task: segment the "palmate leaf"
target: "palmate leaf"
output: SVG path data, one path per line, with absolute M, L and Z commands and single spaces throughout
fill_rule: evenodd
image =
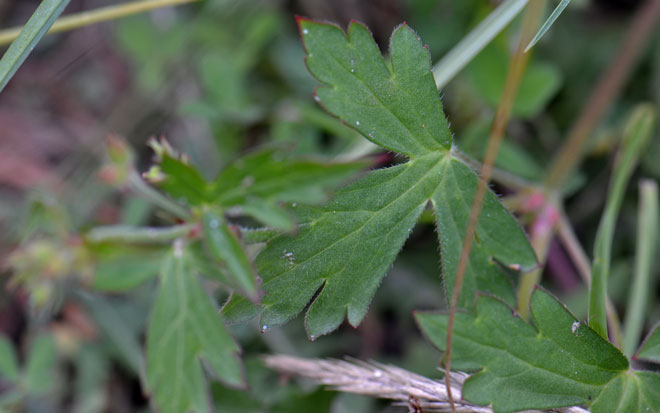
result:
M 188 254 L 179 243 L 175 243 L 174 251 L 164 262 L 160 281 L 160 285 L 147 334 L 147 384 L 153 395 L 156 405 L 163 412 L 210 411 L 202 361 L 208 372 L 227 384 L 233 386 L 242 386 L 244 382 L 242 370 L 238 356 L 239 349 L 217 315 L 217 311 L 192 270 Z
M 297 236 L 283 235 L 273 239 L 257 259 L 257 271 L 263 279 L 262 287 L 267 294 L 258 308 L 240 298 L 234 298 L 225 306 L 224 313 L 229 320 L 237 321 L 260 313 L 263 328 L 283 323 L 295 316 L 316 296 L 307 313 L 305 326 L 311 339 L 336 329 L 346 316 L 352 325 L 357 325 L 365 315 L 372 296 L 403 245 L 421 213 L 430 201 L 435 210 L 442 252 L 442 264 L 447 290 L 451 289 L 472 200 L 478 178 L 470 168 L 451 154 L 452 141 L 430 68 L 430 56 L 412 29 L 403 24 L 393 32 L 390 48 L 392 59 L 391 69 L 383 59 L 368 29 L 359 23 L 351 23 L 347 35 L 337 26 L 298 19 L 306 51 L 309 70 L 324 84 L 316 90 L 317 99 L 326 109 L 379 145 L 408 156 L 410 160 L 404 164 L 371 172 L 362 179 L 337 192 L 329 204 L 320 208 L 296 208 L 301 230 Z M 496 196 L 488 192 L 461 296 L 461 306 L 470 306 L 478 289 L 500 295 L 510 302 L 514 300 L 511 282 L 502 264 L 520 268 L 530 268 L 536 265 L 535 256 L 524 234 L 516 222 L 498 202 Z
M 463 386 L 463 398 L 478 405 L 491 405 L 496 412 L 508 412 L 530 409 L 546 409 L 585 404 L 589 405 L 592 412 L 633 412 L 660 411 L 660 374 L 630 370 L 628 361 L 620 351 L 586 325 L 580 322 L 559 302 L 547 292 L 537 288 L 532 297 L 531 310 L 536 328 L 517 317 L 505 303 L 491 296 L 479 296 L 473 313 L 457 313 L 453 333 L 452 366 L 463 371 L 480 371 L 469 378 Z M 448 318 L 447 314 L 418 313 L 415 318 L 426 336 L 441 350 L 445 349 Z

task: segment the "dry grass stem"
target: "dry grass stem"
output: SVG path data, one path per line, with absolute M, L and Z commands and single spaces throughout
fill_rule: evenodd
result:
M 294 375 L 311 379 L 321 384 L 329 386 L 334 390 L 386 399 L 394 400 L 396 405 L 405 406 L 413 413 L 430 412 L 451 412 L 446 385 L 441 381 L 433 380 L 394 366 L 351 359 L 345 360 L 335 360 L 307 359 L 283 355 L 271 355 L 264 358 L 266 366 L 283 374 Z M 468 375 L 461 373 L 451 372 L 452 391 L 456 412 L 467 413 L 493 413 L 491 408 L 474 405 L 462 399 L 461 388 Z M 587 413 L 587 410 L 577 407 L 570 407 L 551 411 L 566 413 Z

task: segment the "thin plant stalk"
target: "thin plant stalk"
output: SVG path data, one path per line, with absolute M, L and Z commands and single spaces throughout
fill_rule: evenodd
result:
M 524 49 L 531 39 L 537 28 L 545 7 L 545 0 L 533 0 L 525 14 L 519 43 L 512 59 L 501 100 L 497 110 L 481 172 L 481 178 L 478 182 L 470 213 L 456 274 L 454 287 L 451 296 L 446 349 L 444 360 L 446 372 L 451 372 L 451 346 L 453 327 L 458 300 L 474 235 L 487 189 L 487 185 L 491 178 L 493 167 L 513 106 L 514 100 L 521 82 L 523 73 L 531 55 L 524 53 Z M 451 375 L 447 374 L 445 378 L 451 410 L 455 413 L 455 406 L 451 391 Z
M 433 73 L 436 83 L 437 88 L 441 89 L 487 45 L 520 13 L 529 0 L 506 0 L 491 13 L 476 27 L 445 55 L 433 68 Z
M 135 243 L 145 243 L 149 244 L 156 243 L 167 243 L 171 242 L 175 239 L 185 236 L 198 225 L 193 223 L 164 227 L 138 227 L 119 225 L 95 227 L 88 232 L 85 238 L 89 241 L 94 243 L 107 242 Z
M 150 10 L 196 2 L 201 0 L 146 0 L 142 1 L 135 1 L 101 8 L 94 10 L 68 15 L 57 20 L 55 22 L 47 33 L 48 34 L 63 32 L 87 26 L 106 21 L 115 20 L 120 18 L 145 12 Z M 23 27 L 16 27 L 0 31 L 0 46 L 11 43 L 18 35 Z
M 583 150 L 587 140 L 612 103 L 620 93 L 634 66 L 653 32 L 657 27 L 657 22 L 660 17 L 660 0 L 647 0 L 638 10 L 630 23 L 629 29 L 618 51 L 596 85 L 583 111 L 573 126 L 560 150 L 553 160 L 545 179 L 545 186 L 552 190 L 558 189 L 573 172 L 583 157 Z
M 127 187 L 133 191 L 144 199 L 182 219 L 189 220 L 191 216 L 187 210 L 166 197 L 162 194 L 150 186 L 140 177 L 138 173 L 134 171 L 129 177 Z
M 607 286 L 609 276 L 611 260 L 611 252 L 616 222 L 629 180 L 641 154 L 652 135 L 655 118 L 654 108 L 649 105 L 641 105 L 635 109 L 628 122 L 625 129 L 622 147 L 615 165 L 605 208 L 598 229 L 594 249 L 594 255 L 589 296 L 589 326 L 604 338 L 608 339 L 606 312 Z
M 655 181 L 645 180 L 639 184 L 640 193 L 639 216 L 638 221 L 636 251 L 633 283 L 628 300 L 628 307 L 626 312 L 623 351 L 628 357 L 632 357 L 638 347 L 644 323 L 646 309 L 648 305 L 649 291 L 651 291 L 653 263 L 656 256 L 659 226 L 658 219 L 660 212 L 658 204 L 658 186 Z

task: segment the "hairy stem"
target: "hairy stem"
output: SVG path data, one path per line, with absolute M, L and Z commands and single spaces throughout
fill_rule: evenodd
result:
M 522 30 L 518 45 L 511 62 L 502 97 L 496 113 L 481 171 L 481 180 L 479 180 L 470 213 L 456 274 L 450 305 L 446 350 L 444 359 L 446 372 L 451 372 L 451 346 L 453 327 L 458 300 L 474 235 L 487 189 L 487 185 L 491 178 L 494 164 L 513 106 L 514 100 L 521 82 L 523 73 L 531 54 L 524 53 L 525 48 L 533 36 L 538 26 L 545 7 L 545 0 L 532 0 L 525 14 Z M 446 385 L 451 411 L 456 412 L 451 390 L 451 374 L 446 374 Z
M 95 227 L 89 231 L 86 235 L 87 240 L 94 243 L 107 242 L 138 243 L 168 243 L 177 238 L 187 235 L 198 224 L 185 224 L 168 227 L 136 227 L 120 225 Z

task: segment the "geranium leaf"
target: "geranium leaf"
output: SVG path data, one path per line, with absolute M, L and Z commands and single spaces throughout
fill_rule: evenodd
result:
M 207 389 L 202 360 L 208 372 L 230 386 L 243 386 L 243 376 L 240 362 L 238 358 L 239 349 L 218 317 L 216 308 L 202 287 L 196 275 L 191 269 L 188 254 L 180 244 L 176 243 L 173 253 L 165 259 L 160 280 L 160 285 L 147 334 L 147 384 L 153 395 L 156 404 L 161 412 L 209 411 Z
M 652 399 L 648 395 L 659 390 L 653 390 L 653 384 L 658 382 L 660 375 L 629 370 L 629 363 L 622 353 L 585 324 L 581 323 L 559 302 L 547 292 L 537 288 L 532 297 L 531 308 L 535 327 L 518 318 L 506 304 L 492 296 L 480 296 L 473 313 L 457 313 L 453 333 L 452 364 L 456 369 L 466 371 L 479 371 L 466 381 L 463 388 L 463 398 L 479 405 L 491 405 L 497 413 L 531 409 L 546 409 L 592 403 L 592 412 L 631 411 L 657 411 L 658 398 Z M 419 326 L 435 346 L 444 351 L 445 347 L 448 318 L 447 314 L 417 313 L 416 318 Z M 612 410 L 617 403 L 608 403 L 614 398 L 623 402 L 618 410 Z M 637 388 L 640 392 L 632 394 L 632 388 Z
M 441 253 L 446 282 L 451 286 L 456 266 L 454 246 L 461 246 L 477 177 L 464 163 L 452 155 L 450 134 L 431 72 L 429 53 L 409 26 L 402 25 L 394 31 L 391 41 L 392 69 L 386 64 L 368 30 L 359 23 L 351 23 L 347 36 L 337 26 L 298 19 L 307 52 L 307 63 L 310 70 L 324 85 L 316 91 L 322 105 L 377 144 L 409 156 L 411 160 L 401 165 L 371 172 L 362 179 L 338 191 L 330 204 L 320 208 L 297 208 L 299 231 L 298 236 L 282 235 L 272 240 L 257 259 L 257 270 L 263 281 L 262 287 L 267 294 L 258 308 L 240 298 L 233 298 L 223 311 L 229 321 L 238 321 L 260 313 L 263 328 L 283 323 L 297 315 L 316 296 L 307 313 L 306 326 L 310 339 L 332 331 L 346 318 L 354 327 L 363 319 L 374 292 L 399 252 L 421 213 L 431 200 L 435 208 L 442 247 L 449 251 Z M 489 191 L 477 232 L 477 246 L 471 257 L 462 303 L 471 304 L 477 289 L 503 295 L 510 301 L 514 299 L 511 282 L 498 262 L 516 268 L 530 268 L 536 265 L 534 254 L 518 224 Z

